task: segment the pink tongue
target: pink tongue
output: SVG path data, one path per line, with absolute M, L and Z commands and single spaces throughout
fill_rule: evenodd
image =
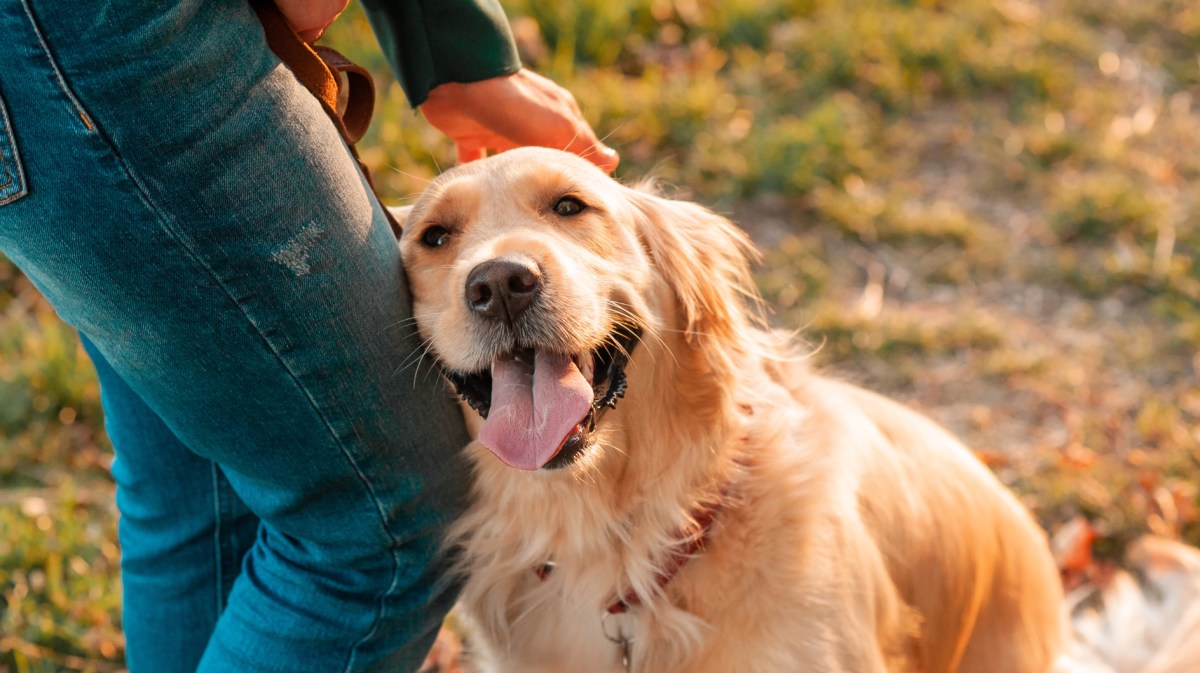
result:
M 508 357 L 495 358 L 492 367 L 492 393 L 490 410 L 479 435 L 479 440 L 509 466 L 525 470 L 538 470 L 555 455 L 567 437 L 586 416 L 592 402 L 593 390 L 570 356 L 538 351 L 533 364 Z

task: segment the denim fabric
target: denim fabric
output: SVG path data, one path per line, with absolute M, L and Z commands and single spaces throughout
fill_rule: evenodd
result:
M 129 659 L 134 668 L 175 671 L 196 669 L 240 567 L 243 556 L 257 536 L 259 520 L 237 497 L 217 464 L 190 451 L 108 364 L 86 338 L 83 345 L 94 360 L 102 388 L 107 431 L 120 452 L 111 469 L 120 486 L 117 496 L 121 513 L 120 536 L 123 569 L 126 637 L 130 645 Z M 154 655 L 147 655 L 147 647 L 153 647 Z
M 129 669 L 134 673 L 189 671 L 397 671 L 415 669 L 454 593 L 438 576 L 445 563 L 436 553 L 444 527 L 461 508 L 466 488 L 461 415 L 420 358 L 395 244 L 381 210 L 320 107 L 266 48 L 261 30 L 244 0 L 124 1 L 0 0 L 0 87 L 11 137 L 0 135 L 5 164 L 20 162 L 26 194 L 0 205 L 0 248 L 47 296 L 61 316 L 84 335 L 100 376 L 108 428 L 114 442 Z
M 11 126 L 2 97 L 0 97 L 0 205 L 14 201 L 27 193 L 22 166 L 16 148 Z

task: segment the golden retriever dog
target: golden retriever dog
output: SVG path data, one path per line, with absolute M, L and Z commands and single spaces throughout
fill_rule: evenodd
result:
M 1045 537 L 1015 498 L 953 437 L 933 422 L 880 396 L 814 373 L 786 336 L 764 329 L 748 269 L 751 247 L 742 231 L 707 209 L 621 185 L 578 157 L 548 149 L 520 149 L 459 167 L 438 177 L 407 211 L 401 245 L 420 335 L 470 409 L 473 502 L 453 530 L 466 580 L 459 607 L 481 670 L 499 673 L 751 673 L 810 672 L 1039 673 L 1050 669 L 1061 642 L 1060 583 Z

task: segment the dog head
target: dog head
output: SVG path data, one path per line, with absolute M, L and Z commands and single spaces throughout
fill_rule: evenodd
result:
M 569 466 L 591 446 L 601 416 L 625 394 L 627 367 L 631 386 L 653 385 L 650 377 L 634 375 L 635 364 L 645 357 L 674 367 L 711 368 L 688 353 L 713 353 L 737 341 L 746 321 L 744 298 L 750 294 L 746 237 L 728 221 L 696 205 L 668 200 L 615 182 L 586 161 L 565 152 L 527 147 L 459 167 L 438 177 L 404 216 L 401 251 L 413 296 L 415 320 L 434 357 L 469 405 L 485 418 L 478 440 L 508 465 L 526 470 Z M 663 350 L 661 358 L 644 351 Z

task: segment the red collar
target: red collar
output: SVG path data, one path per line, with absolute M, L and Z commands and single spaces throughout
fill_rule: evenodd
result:
M 657 586 L 663 588 L 673 580 L 687 562 L 704 549 L 717 517 L 723 506 L 733 483 L 731 478 L 723 484 L 720 490 L 718 499 L 695 510 L 692 515 L 692 525 L 683 530 L 679 536 L 681 542 L 673 548 L 665 562 L 656 575 L 655 580 Z M 632 589 L 605 608 L 608 614 L 620 614 L 641 604 L 641 599 Z M 537 577 L 543 581 L 547 580 L 555 566 L 553 562 L 548 562 L 534 570 Z
M 721 488 L 721 497 L 718 501 L 695 512 L 692 517 L 696 531 L 683 537 L 682 542 L 674 547 L 666 561 L 657 574 L 655 580 L 658 587 L 663 588 L 672 580 L 694 555 L 703 550 L 717 516 L 723 506 L 730 482 L 728 482 Z M 624 614 L 629 608 L 640 605 L 641 600 L 637 593 L 631 589 L 623 596 L 605 608 L 608 614 Z

